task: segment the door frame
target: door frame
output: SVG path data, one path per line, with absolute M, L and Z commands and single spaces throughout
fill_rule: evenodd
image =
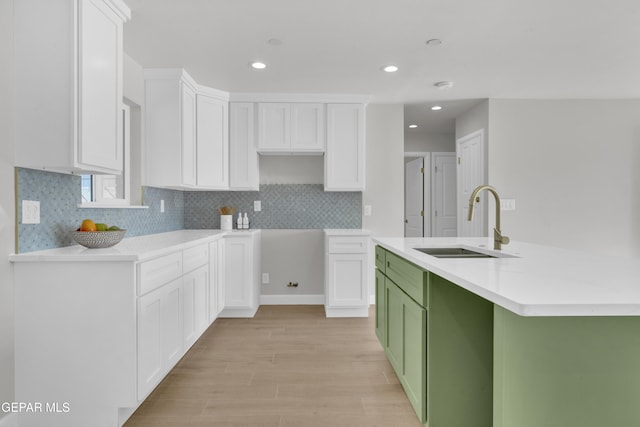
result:
M 431 214 L 432 207 L 431 194 L 431 152 L 404 152 L 404 158 L 411 157 L 416 157 L 414 158 L 423 157 L 423 166 L 424 170 L 423 177 L 423 209 L 424 213 L 423 218 L 423 237 L 431 237 L 432 233 Z

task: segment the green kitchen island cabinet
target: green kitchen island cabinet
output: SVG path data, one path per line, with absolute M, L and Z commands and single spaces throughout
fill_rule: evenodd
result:
M 382 251 L 385 261 L 383 266 L 378 265 L 376 290 L 384 283 L 384 292 L 376 292 L 376 321 L 384 324 L 381 343 L 420 421 L 431 426 L 492 426 L 492 388 L 491 384 L 492 366 L 491 353 L 492 304 L 460 288 L 450 285 L 447 281 L 416 266 L 378 246 L 376 250 L 376 259 Z
M 376 238 L 376 333 L 420 421 L 430 427 L 563 427 L 640 426 L 640 286 L 635 283 L 640 275 L 640 265 L 632 260 L 613 259 L 515 242 L 501 252 L 486 250 L 492 243 L 486 239 L 426 239 Z M 440 259 L 418 252 L 415 247 L 463 247 L 497 256 L 483 259 Z

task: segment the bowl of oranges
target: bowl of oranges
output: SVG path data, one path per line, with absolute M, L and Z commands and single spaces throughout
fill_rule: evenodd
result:
M 73 241 L 87 248 L 106 248 L 111 247 L 119 243 L 124 237 L 127 231 L 115 226 L 110 226 L 110 227 L 103 223 L 96 223 L 90 219 L 85 219 L 77 230 L 72 232 Z

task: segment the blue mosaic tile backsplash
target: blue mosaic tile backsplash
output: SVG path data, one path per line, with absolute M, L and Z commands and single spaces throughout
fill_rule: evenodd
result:
M 40 200 L 41 224 L 18 224 L 18 253 L 73 245 L 70 232 L 77 228 L 83 219 L 88 218 L 111 225 L 116 225 L 127 230 L 127 237 L 184 229 L 220 228 L 218 208 L 222 206 L 232 206 L 238 211 L 247 212 L 252 228 L 275 229 L 361 228 L 362 192 L 324 192 L 322 184 L 284 184 L 262 185 L 260 191 L 250 192 L 219 191 L 215 192 L 187 192 L 149 187 L 143 187 L 144 203 L 149 209 L 95 209 L 77 208 L 81 201 L 80 176 L 55 173 L 39 170 L 17 168 L 18 206 L 18 219 L 21 219 L 21 200 Z M 253 212 L 253 203 L 260 199 L 262 206 L 262 212 Z M 165 212 L 160 214 L 160 200 L 164 200 Z
M 110 225 L 115 225 L 127 230 L 127 237 L 184 229 L 184 195 L 181 191 L 161 189 L 149 187 L 144 188 L 144 202 L 148 209 L 97 209 L 77 208 L 81 201 L 80 176 L 56 173 L 38 170 L 18 168 L 18 253 L 67 246 L 74 244 L 69 231 L 75 230 L 85 218 L 90 218 L 97 222 L 103 222 Z M 21 224 L 21 200 L 31 200 L 40 201 L 40 224 Z M 160 213 L 160 200 L 165 200 L 165 213 Z
M 185 229 L 195 229 L 220 228 L 220 216 L 217 208 L 224 206 L 230 206 L 235 208 L 237 212 L 248 213 L 251 228 L 266 229 L 311 229 L 334 228 L 361 228 L 362 192 L 325 192 L 322 184 L 266 184 L 260 186 L 260 191 L 235 192 L 231 191 L 203 192 L 186 192 L 184 201 L 185 205 Z M 254 201 L 261 201 L 261 212 L 253 212 Z

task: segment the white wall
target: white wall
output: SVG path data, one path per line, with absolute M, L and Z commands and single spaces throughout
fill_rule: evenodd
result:
M 478 104 L 465 112 L 456 119 L 455 130 L 455 140 L 459 139 L 476 131 L 481 129 L 485 129 L 485 141 L 487 141 L 489 137 L 489 99 Z
M 270 284 L 261 286 L 261 295 L 286 295 L 292 297 L 313 295 L 320 296 L 324 295 L 324 237 L 322 230 L 262 230 L 261 240 L 262 246 L 262 272 L 270 274 Z M 289 282 L 298 282 L 299 286 L 295 288 L 290 288 L 286 286 Z M 314 302 L 321 304 L 325 301 L 323 297 Z
M 13 155 L 13 124 L 14 120 L 13 99 L 13 0 L 0 0 L 0 57 L 3 63 L 0 69 L 0 202 L 0 402 L 10 402 L 14 400 L 14 330 L 13 281 L 8 257 L 15 249 L 15 205 Z M 0 411 L 0 420 L 4 415 Z
M 455 133 L 441 133 L 419 132 L 413 132 L 413 130 L 409 130 L 405 133 L 404 148 L 405 152 L 455 152 Z
M 372 205 L 372 215 L 368 217 L 363 217 L 363 228 L 370 230 L 374 236 L 391 236 L 400 237 L 404 235 L 404 117 L 404 105 L 371 104 L 366 107 L 366 189 L 363 193 L 363 205 Z
M 502 197 L 515 197 L 517 210 L 503 213 L 503 231 L 513 239 L 618 255 L 640 255 L 640 100 L 490 100 L 489 181 L 498 188 Z
M 260 184 L 324 184 L 324 156 L 317 156 L 289 155 L 283 156 L 259 155 L 260 171 Z

